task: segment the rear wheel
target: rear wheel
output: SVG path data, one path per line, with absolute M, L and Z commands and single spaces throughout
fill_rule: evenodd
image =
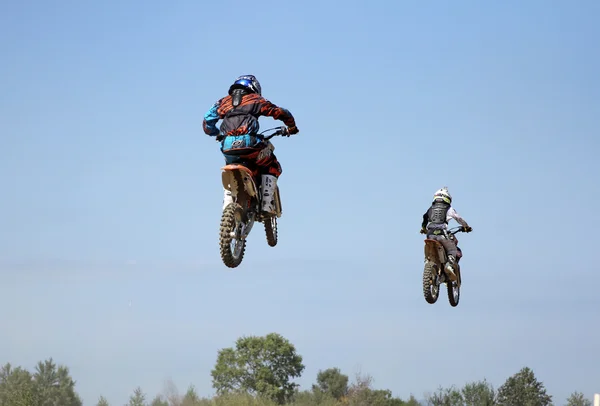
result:
M 231 203 L 224 209 L 221 220 L 219 239 L 220 253 L 223 263 L 230 268 L 236 268 L 242 261 L 245 251 L 246 240 L 241 238 L 243 211 L 242 207 L 236 203 Z
M 424 267 L 423 278 L 423 293 L 426 301 L 431 304 L 434 304 L 437 300 L 439 296 L 439 287 L 436 282 L 437 277 L 436 266 L 435 264 L 430 262 L 426 262 Z
M 267 242 L 269 246 L 273 247 L 277 245 L 278 240 L 277 219 L 275 215 L 271 217 L 264 220 L 264 224 Z

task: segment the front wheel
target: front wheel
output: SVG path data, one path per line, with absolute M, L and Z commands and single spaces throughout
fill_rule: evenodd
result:
M 278 240 L 277 219 L 275 215 L 271 217 L 264 220 L 264 226 L 268 245 L 272 247 L 276 246 Z
M 243 216 L 243 209 L 238 203 L 231 203 L 224 209 L 221 220 L 219 239 L 220 253 L 223 263 L 230 268 L 235 268 L 241 263 L 245 252 L 245 248 L 246 240 L 241 238 L 242 234 Z
M 456 281 L 452 282 L 448 281 L 447 284 L 448 299 L 450 304 L 452 307 L 456 307 L 458 305 L 460 297 L 460 288 L 457 282 Z
M 456 272 L 457 274 L 457 281 L 450 282 L 449 280 L 447 283 L 447 288 L 448 298 L 449 302 L 452 307 L 456 307 L 458 305 L 460 298 L 460 286 L 462 281 L 459 268 Z
M 437 278 L 436 265 L 428 261 L 425 263 L 423 275 L 423 293 L 426 301 L 430 304 L 434 304 L 438 300 L 439 294 L 439 286 L 437 283 Z

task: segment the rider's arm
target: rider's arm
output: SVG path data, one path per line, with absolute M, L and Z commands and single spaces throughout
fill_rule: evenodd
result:
M 215 136 L 219 135 L 219 130 L 216 126 L 216 124 L 220 118 L 218 113 L 219 101 L 214 104 L 204 116 L 203 123 L 203 130 L 207 135 L 211 136 Z
M 453 207 L 452 207 L 448 210 L 447 214 L 447 218 L 449 219 L 452 218 L 456 220 L 459 224 L 466 228 L 468 227 L 468 223 L 461 217 Z
M 271 117 L 276 120 L 280 120 L 288 127 L 293 127 L 296 125 L 295 120 L 293 116 L 290 111 L 284 108 L 278 106 L 272 103 L 263 97 L 260 102 L 260 114 Z
M 425 212 L 424 216 L 423 214 L 422 228 L 426 228 L 428 221 L 428 212 Z

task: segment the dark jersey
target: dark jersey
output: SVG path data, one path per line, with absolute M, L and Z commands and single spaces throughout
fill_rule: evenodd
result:
M 259 129 L 258 117 L 263 116 L 268 116 L 283 121 L 286 126 L 290 127 L 295 126 L 295 121 L 293 116 L 287 109 L 277 106 L 258 94 L 252 93 L 243 96 L 240 104 L 234 108 L 232 102 L 232 97 L 228 95 L 218 100 L 204 116 L 203 125 L 204 132 L 208 135 L 215 136 L 220 134 L 224 136 L 235 135 L 255 134 Z M 216 125 L 219 119 L 223 120 L 219 130 Z

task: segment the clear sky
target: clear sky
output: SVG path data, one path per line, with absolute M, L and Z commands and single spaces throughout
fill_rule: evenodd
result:
M 295 344 L 307 367 L 299 383 L 307 389 L 320 369 L 338 367 L 351 376 L 359 369 L 372 375 L 376 385 L 402 397 L 485 378 L 497 387 L 523 366 L 531 367 L 560 405 L 576 389 L 591 397 L 599 386 L 600 299 L 595 281 L 599 270 L 594 226 L 600 203 L 598 160 L 600 103 L 599 2 L 538 0 L 405 2 L 401 1 L 172 1 L 107 0 L 102 2 L 7 0 L 0 4 L 0 326 L 0 360 L 33 369 L 37 361 L 50 357 L 70 367 L 85 405 L 92 405 L 102 393 L 112 404 L 123 404 L 138 384 L 151 397 L 162 390 L 165 379 L 172 378 L 182 392 L 192 382 L 202 396 L 212 395 L 210 375 L 219 348 L 233 345 L 238 336 L 279 332 Z M 243 265 L 233 271 L 221 264 L 217 242 L 222 198 L 219 144 L 202 133 L 202 117 L 239 74 L 256 74 L 268 99 L 293 111 L 300 131 L 296 137 L 273 139 L 284 170 L 280 183 L 284 211 L 277 248 L 267 246 L 261 224 L 252 231 Z M 473 226 L 473 234 L 459 234 L 464 282 L 459 307 L 451 308 L 443 295 L 435 306 L 426 303 L 422 295 L 423 236 L 417 231 L 435 190 L 447 184 L 458 212 Z M 281 123 L 264 117 L 263 130 Z

